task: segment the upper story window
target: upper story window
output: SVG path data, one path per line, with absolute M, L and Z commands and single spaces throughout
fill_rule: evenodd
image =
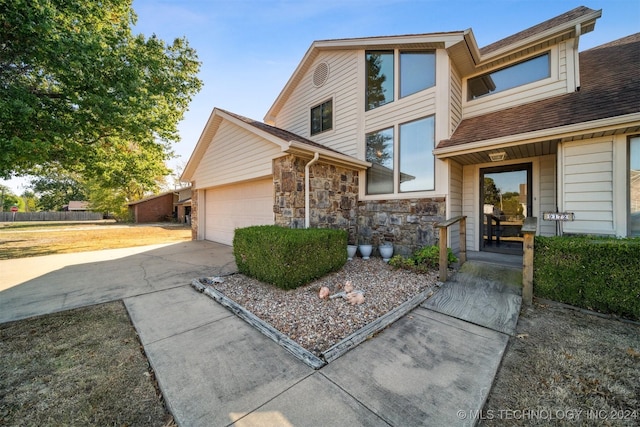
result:
M 431 116 L 366 134 L 366 160 L 373 164 L 367 171 L 366 182 L 366 194 L 371 195 L 390 194 L 407 192 L 435 190 L 435 160 L 432 152 L 434 147 L 435 135 L 434 129 L 435 123 L 435 117 Z
M 366 54 L 367 79 L 366 84 L 366 111 L 370 110 L 386 104 L 394 100 L 394 51 L 368 51 Z
M 333 129 L 333 115 L 332 100 L 328 100 L 328 101 L 316 106 L 311 109 L 311 130 L 310 134 L 313 135 L 329 130 Z
M 408 96 L 435 85 L 435 53 L 426 51 L 405 51 L 400 53 L 400 97 Z
M 434 86 L 435 82 L 435 52 L 431 51 L 366 51 L 366 61 L 367 76 L 366 85 L 366 111 L 370 110 L 394 101 L 396 84 L 395 75 L 399 76 L 398 80 L 399 98 L 405 97 Z M 399 56 L 398 70 L 396 70 L 395 55 Z
M 550 53 L 544 54 L 504 68 L 469 79 L 467 83 L 468 89 L 468 100 L 472 100 L 487 95 L 500 92 L 540 80 L 550 77 Z

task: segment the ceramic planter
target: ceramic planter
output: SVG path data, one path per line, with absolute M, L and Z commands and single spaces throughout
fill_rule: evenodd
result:
M 347 248 L 347 252 L 348 256 L 347 260 L 352 260 L 356 253 L 358 248 L 356 245 L 348 245 Z
M 363 259 L 363 260 L 367 260 L 369 259 L 373 249 L 372 245 L 368 244 L 360 244 L 358 248 Z
M 384 244 L 379 246 L 380 255 L 382 256 L 383 260 L 383 261 L 388 262 L 393 255 L 393 253 L 394 249 L 392 244 Z

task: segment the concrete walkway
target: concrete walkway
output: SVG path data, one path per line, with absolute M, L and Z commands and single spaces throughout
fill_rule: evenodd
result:
M 473 414 L 482 409 L 508 342 L 508 334 L 468 321 L 462 320 L 424 304 L 382 332 L 320 370 L 313 370 L 208 297 L 195 291 L 189 284 L 193 278 L 227 274 L 235 270 L 231 248 L 209 242 L 187 242 L 179 244 L 69 255 L 60 255 L 0 262 L 0 323 L 92 304 L 123 299 L 138 333 L 171 412 L 181 426 L 277 426 L 392 426 L 475 425 Z M 484 293 L 502 292 L 497 286 Z M 497 317 L 513 318 L 513 314 L 503 314 Z M 498 313 L 501 303 L 492 303 Z M 510 303 L 504 310 L 515 310 Z

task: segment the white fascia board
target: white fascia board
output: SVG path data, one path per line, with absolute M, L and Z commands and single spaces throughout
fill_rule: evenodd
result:
M 449 147 L 434 149 L 433 154 L 440 158 L 445 158 L 449 155 L 455 155 L 471 153 L 501 146 L 511 146 L 553 139 L 564 138 L 589 132 L 602 132 L 619 128 L 621 125 L 630 126 L 640 126 L 640 112 L 611 118 L 607 118 L 558 127 L 550 128 L 532 132 L 507 136 Z
M 445 45 L 449 43 L 455 43 L 463 39 L 466 31 L 454 31 L 454 32 L 405 35 L 390 36 L 370 37 L 343 39 L 327 40 L 314 42 L 314 46 L 320 50 L 333 49 L 365 49 L 370 46 L 391 45 L 393 46 L 426 43 L 441 43 Z

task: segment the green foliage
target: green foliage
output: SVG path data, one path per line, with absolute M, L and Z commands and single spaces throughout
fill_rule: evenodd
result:
M 0 202 L 2 209 L 2 211 L 6 212 L 10 211 L 11 207 L 15 205 L 19 207 L 19 197 L 14 194 L 9 188 L 3 185 L 0 185 Z
M 122 190 L 117 190 L 105 187 L 98 181 L 91 181 L 87 184 L 89 191 L 89 207 L 91 211 L 100 212 L 113 218 L 120 222 L 126 222 L 130 221 L 127 202 L 129 201 L 126 192 Z
M 640 321 L 640 239 L 621 239 L 584 236 L 576 237 L 548 237 L 536 236 L 535 241 L 534 274 L 534 292 L 536 296 L 606 313 L 610 313 Z
M 70 0 L 66 1 L 34 0 L 0 0 L 2 13 L 0 65 L 0 177 L 32 172 L 37 168 L 53 167 L 84 174 L 94 171 L 100 175 L 101 164 L 116 162 L 135 162 L 140 153 L 149 153 L 154 160 L 165 160 L 170 154 L 168 143 L 179 140 L 178 125 L 192 97 L 202 87 L 197 75 L 200 66 L 195 52 L 182 37 L 168 44 L 154 36 L 133 35 L 131 27 L 136 21 L 131 0 Z M 136 143 L 136 150 L 121 150 L 128 143 Z
M 396 268 L 400 268 L 411 269 L 417 271 L 428 271 L 439 267 L 439 255 L 440 251 L 438 245 L 434 245 L 430 246 L 425 246 L 416 251 L 411 257 L 406 258 L 400 255 L 397 255 L 390 259 L 389 265 Z M 451 248 L 447 248 L 447 258 L 448 264 L 449 264 L 459 261 L 452 252 Z
M 87 188 L 82 182 L 82 178 L 77 174 L 51 170 L 31 180 L 31 187 L 34 193 L 38 195 L 38 209 L 46 211 L 57 211 L 61 210 L 63 206 L 69 204 L 70 201 L 87 201 Z
M 233 243 L 233 251 L 239 272 L 262 281 L 284 289 L 292 289 L 306 284 L 330 272 L 340 269 L 346 261 L 347 232 L 343 230 L 323 229 L 292 229 L 275 226 L 254 226 L 235 230 Z

